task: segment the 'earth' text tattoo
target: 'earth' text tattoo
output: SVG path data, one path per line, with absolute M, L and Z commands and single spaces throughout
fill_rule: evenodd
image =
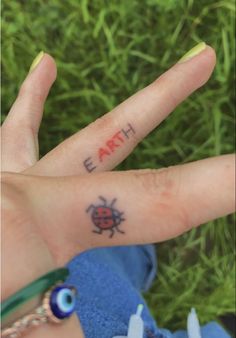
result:
M 128 122 L 127 128 L 123 128 L 114 134 L 111 138 L 106 141 L 105 145 L 99 148 L 95 157 L 94 158 L 90 157 L 86 158 L 83 162 L 85 168 L 88 172 L 92 172 L 96 169 L 98 164 L 101 163 L 115 152 L 117 148 L 119 148 L 128 140 L 129 140 L 131 136 L 135 134 L 135 130 L 132 125 Z
M 97 229 L 92 231 L 95 233 L 100 234 L 104 233 L 102 232 L 108 230 L 110 231 L 110 236 L 108 237 L 112 238 L 116 231 L 122 234 L 126 233 L 125 232 L 119 229 L 119 225 L 126 219 L 122 217 L 124 213 L 117 210 L 114 206 L 117 200 L 115 197 L 109 204 L 107 201 L 104 197 L 100 196 L 99 195 L 100 202 L 96 205 L 91 204 L 87 209 L 86 211 L 87 213 L 91 212 L 91 219 L 93 223 L 96 228 Z

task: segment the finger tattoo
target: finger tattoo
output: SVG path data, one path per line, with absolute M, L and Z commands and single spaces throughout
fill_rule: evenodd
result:
M 85 168 L 88 172 L 91 172 L 95 170 L 99 164 L 103 162 L 113 154 L 115 153 L 117 149 L 121 147 L 136 133 L 134 128 L 129 122 L 127 126 L 127 127 L 123 128 L 117 132 L 110 138 L 106 141 L 104 145 L 98 149 L 97 154 L 96 154 L 93 159 L 91 156 L 87 158 L 83 161 L 83 164 Z
M 125 221 L 125 218 L 123 217 L 124 213 L 115 208 L 115 205 L 117 201 L 116 197 L 110 202 L 107 201 L 103 196 L 99 196 L 99 200 L 100 200 L 97 205 L 92 204 L 87 208 L 86 213 L 90 213 L 91 219 L 92 222 L 95 227 L 96 228 L 92 231 L 97 234 L 102 234 L 104 230 L 105 231 L 110 231 L 110 233 L 109 237 L 112 238 L 116 232 L 123 234 L 125 233 L 124 231 L 119 228 L 120 224 Z

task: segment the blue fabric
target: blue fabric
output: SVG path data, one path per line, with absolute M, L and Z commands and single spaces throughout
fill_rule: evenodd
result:
M 117 335 L 127 335 L 128 324 L 131 314 L 135 313 L 139 303 L 145 304 L 142 316 L 145 326 L 145 333 L 144 338 L 188 338 L 185 331 L 179 331 L 173 334 L 168 330 L 158 328 L 141 294 L 142 291 L 147 291 L 157 273 L 157 265 L 155 251 L 153 245 L 139 245 L 137 246 L 127 246 L 107 248 L 100 248 L 87 251 L 75 257 L 68 265 L 70 272 L 70 276 L 68 282 L 76 286 L 78 291 L 78 299 L 76 307 L 76 312 L 79 317 L 86 338 L 112 338 Z M 212 322 L 202 327 L 202 338 L 228 338 L 230 337 L 216 322 Z

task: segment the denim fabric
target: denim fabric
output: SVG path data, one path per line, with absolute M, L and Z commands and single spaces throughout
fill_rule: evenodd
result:
M 157 273 L 157 264 L 155 251 L 153 245 L 138 245 L 136 246 L 127 246 L 107 248 L 100 248 L 87 251 L 75 257 L 68 265 L 70 272 L 70 276 L 68 282 L 76 286 L 78 293 L 78 300 L 76 306 L 76 312 L 79 317 L 86 338 L 113 338 L 114 336 L 127 335 L 128 324 L 131 314 L 135 313 L 139 303 L 144 304 L 144 309 L 142 315 L 142 319 L 144 320 L 145 330 L 144 338 L 187 338 L 186 331 L 180 331 L 173 334 L 168 330 L 158 328 L 141 294 L 142 291 L 147 291 L 151 284 Z M 202 327 L 202 338 L 229 338 L 230 336 L 216 323 L 212 322 Z

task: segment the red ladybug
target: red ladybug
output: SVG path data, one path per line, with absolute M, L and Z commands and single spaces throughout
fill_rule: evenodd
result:
M 87 212 L 92 212 L 91 216 L 93 224 L 97 227 L 97 229 L 92 231 L 99 234 L 103 234 L 101 233 L 106 230 L 110 230 L 111 231 L 110 238 L 114 236 L 115 230 L 120 233 L 124 234 L 124 232 L 117 227 L 126 219 L 122 217 L 124 213 L 123 212 L 119 212 L 118 210 L 114 208 L 114 204 L 116 203 L 117 199 L 113 199 L 110 205 L 108 205 L 107 200 L 101 196 L 99 196 L 99 198 L 103 203 L 102 205 L 94 206 L 95 205 L 90 205 L 86 211 Z

